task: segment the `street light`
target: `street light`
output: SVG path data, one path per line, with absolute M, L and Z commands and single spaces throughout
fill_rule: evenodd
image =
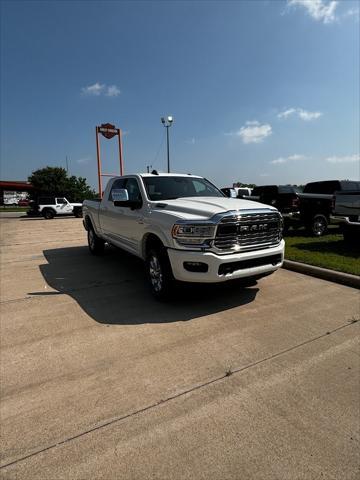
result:
M 172 116 L 169 116 L 165 117 L 161 117 L 161 121 L 167 131 L 167 168 L 169 174 L 170 172 L 170 166 L 169 147 L 169 128 L 172 124 L 173 122 L 173 118 Z

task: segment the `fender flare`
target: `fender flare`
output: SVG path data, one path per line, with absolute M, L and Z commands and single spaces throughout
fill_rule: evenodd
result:
M 161 242 L 165 248 L 169 248 L 169 243 L 164 233 L 159 229 L 153 228 L 153 229 L 146 231 L 146 232 L 143 237 L 141 243 L 140 253 L 142 258 L 145 260 L 146 256 L 146 246 L 148 239 L 150 236 L 155 237 L 157 237 Z

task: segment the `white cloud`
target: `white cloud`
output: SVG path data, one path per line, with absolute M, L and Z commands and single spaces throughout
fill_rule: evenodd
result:
M 262 173 L 258 176 L 263 177 L 268 177 L 271 175 L 267 173 Z
M 279 118 L 285 118 L 285 119 L 292 115 L 296 115 L 301 119 L 305 121 L 310 121 L 318 118 L 322 116 L 323 114 L 322 112 L 316 111 L 312 112 L 301 108 L 290 108 L 280 113 L 276 116 Z
M 84 87 L 80 90 L 83 95 L 90 96 L 98 96 L 103 95 L 111 97 L 115 97 L 119 95 L 120 95 L 121 91 L 120 90 L 116 85 L 112 85 L 108 86 L 105 84 L 101 84 L 97 81 L 95 84 Z
M 287 163 L 293 161 L 305 160 L 307 157 L 304 155 L 298 154 L 294 154 L 287 157 L 280 157 L 276 159 L 269 162 L 271 164 L 275 165 L 279 165 Z
M 196 142 L 194 137 L 193 137 L 190 139 L 185 140 L 185 143 L 192 145 L 194 145 Z
M 316 119 L 322 116 L 324 114 L 321 112 L 317 112 L 319 111 L 312 112 L 301 109 L 298 109 L 298 112 L 297 112 L 299 116 L 302 120 L 309 121 Z
M 261 143 L 264 139 L 272 134 L 272 128 L 270 124 L 260 124 L 260 122 L 255 120 L 251 121 L 247 121 L 245 125 L 241 127 L 239 131 L 227 133 L 224 135 L 235 136 L 240 136 L 244 144 L 255 143 Z
M 334 156 L 326 158 L 326 160 L 327 162 L 335 164 L 340 163 L 351 163 L 360 162 L 360 155 L 358 154 L 353 154 L 355 155 L 341 156 Z
M 110 85 L 112 86 L 108 86 L 106 92 L 106 96 L 108 96 L 112 97 L 120 95 L 121 92 L 119 88 L 115 85 Z
M 97 82 L 95 84 L 85 87 L 84 86 L 81 90 L 84 95 L 94 96 L 98 96 L 104 91 L 105 87 L 105 85 Z
M 349 17 L 354 17 L 358 22 L 359 20 L 360 12 L 359 8 L 351 8 L 347 10 L 343 15 L 344 18 Z
M 79 164 L 88 164 L 90 162 L 91 158 L 89 157 L 83 157 L 85 158 L 81 158 L 75 161 Z
M 333 23 L 337 18 L 335 13 L 337 6 L 339 2 L 335 0 L 328 1 L 324 0 L 288 0 L 287 5 L 290 7 L 303 7 L 307 12 L 314 20 L 322 22 L 325 24 Z
M 296 113 L 297 109 L 293 108 L 290 108 L 278 114 L 278 118 L 286 118 L 291 115 L 295 113 Z

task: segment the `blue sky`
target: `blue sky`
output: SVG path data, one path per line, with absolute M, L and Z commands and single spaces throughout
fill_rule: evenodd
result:
M 33 170 L 47 165 L 64 166 L 66 156 L 70 157 L 70 173 L 87 177 L 90 184 L 96 187 L 95 125 L 107 122 L 114 123 L 124 131 L 123 147 L 126 173 L 145 171 L 148 164 L 161 171 L 166 171 L 166 152 L 165 131 L 160 121 L 161 115 L 174 115 L 174 123 L 170 131 L 171 171 L 199 173 L 223 187 L 237 181 L 261 184 L 284 183 L 305 183 L 312 180 L 339 178 L 358 179 L 360 174 L 359 141 L 359 1 L 306 0 L 272 1 L 85 1 L 1 1 L 1 179 L 25 179 Z M 116 140 L 101 141 L 104 171 L 117 171 Z

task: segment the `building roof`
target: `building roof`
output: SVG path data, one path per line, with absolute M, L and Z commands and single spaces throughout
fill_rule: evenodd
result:
M 24 181 L 13 181 L 10 180 L 6 181 L 0 181 L 0 189 L 20 190 L 30 190 L 34 188 L 32 184 L 30 182 Z

